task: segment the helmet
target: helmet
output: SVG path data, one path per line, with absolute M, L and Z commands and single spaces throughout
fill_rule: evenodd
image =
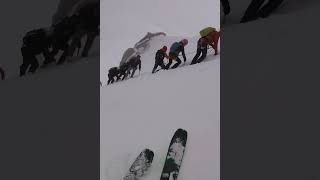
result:
M 186 39 L 182 39 L 180 42 L 185 46 L 188 44 L 188 40 Z
M 165 52 L 167 51 L 167 46 L 163 46 L 162 50 Z

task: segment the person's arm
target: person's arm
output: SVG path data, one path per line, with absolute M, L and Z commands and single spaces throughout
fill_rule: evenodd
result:
M 214 50 L 214 42 L 210 43 L 207 44 L 212 47 Z
M 169 59 L 170 58 L 166 52 L 164 52 L 166 60 L 167 59 Z
M 226 15 L 230 13 L 230 4 L 228 0 L 220 0 L 221 3 L 223 7 L 224 14 Z

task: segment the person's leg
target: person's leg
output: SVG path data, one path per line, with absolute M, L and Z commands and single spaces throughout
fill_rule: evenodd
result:
M 86 34 L 86 31 L 81 29 L 79 30 L 72 36 L 71 40 L 71 44 L 69 50 L 69 56 L 71 56 L 71 58 L 74 54 L 75 50 L 78 46 L 79 42 L 80 44 L 81 42 L 82 37 Z
M 90 49 L 91 49 L 93 43 L 97 35 L 97 33 L 95 32 L 91 32 L 87 33 L 87 39 L 81 55 L 83 57 L 87 57 Z
M 264 2 L 266 0 L 252 0 L 240 22 L 243 23 L 254 20 L 258 18 L 258 15 L 257 14 L 260 8 Z
M 176 59 L 176 62 L 177 60 L 176 64 L 173 65 L 172 68 L 173 69 L 177 68 L 181 63 L 182 62 L 178 56 Z
M 0 66 L 0 70 L 1 80 L 4 80 L 5 78 L 5 72 Z
M 116 82 L 117 82 L 121 79 L 122 73 L 120 72 L 117 76 Z
M 201 56 L 198 60 L 197 63 L 200 63 L 206 58 L 207 54 L 207 48 L 205 48 L 201 50 L 202 55 Z
M 228 0 L 220 0 L 221 4 L 223 8 L 224 15 L 228 15 L 230 12 L 230 5 Z
M 55 60 L 52 53 L 50 53 L 48 49 L 44 49 L 43 51 L 43 55 L 45 59 L 43 63 L 42 67 L 44 67 L 49 64 L 53 62 L 55 62 Z
M 108 86 L 111 82 L 113 78 L 109 73 L 108 76 L 108 80 L 107 84 Z
M 158 64 L 162 69 L 166 69 L 166 67 L 162 59 L 161 63 Z
M 169 69 L 171 65 L 173 60 L 170 58 L 169 57 L 169 61 L 165 68 L 165 69 Z
M 155 73 L 158 66 L 158 65 L 155 61 L 155 64 L 153 68 L 152 73 Z
M 59 65 L 64 63 L 69 54 L 69 47 L 70 49 L 69 45 L 65 45 L 65 47 L 63 49 L 63 53 L 59 59 L 57 64 Z
M 123 70 L 122 74 L 123 76 L 122 81 L 127 78 L 128 74 L 127 70 Z
M 261 8 L 258 13 L 258 16 L 262 18 L 265 18 L 269 16 L 283 1 L 284 0 L 269 0 L 268 3 Z
M 20 77 L 25 75 L 26 71 L 28 68 L 30 64 L 26 57 L 23 57 L 23 62 L 20 66 Z
M 23 61 L 21 65 L 20 66 L 20 77 L 25 75 L 26 71 L 31 63 L 30 64 L 31 60 L 30 61 L 31 54 L 29 53 L 31 53 L 29 49 L 27 47 L 23 47 L 21 48 L 21 52 L 23 59 Z
M 29 72 L 34 73 L 36 73 L 34 72 L 38 69 L 39 65 L 38 61 L 35 56 L 34 57 L 30 59 L 32 61 L 31 66 L 29 69 Z
M 193 59 L 191 63 L 191 65 L 196 64 L 200 55 L 201 55 L 201 49 L 199 48 L 197 48 L 197 50 L 196 54 Z
M 131 75 L 131 79 L 133 77 L 137 69 L 137 67 L 134 67 L 132 72 Z
M 51 53 L 51 57 L 55 58 L 55 57 L 59 52 L 60 48 L 56 47 L 53 47 L 53 50 L 49 53 Z

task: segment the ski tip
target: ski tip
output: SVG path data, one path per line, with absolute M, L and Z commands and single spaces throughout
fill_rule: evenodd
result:
M 148 154 L 154 154 L 152 150 L 148 149 L 144 149 L 146 150 L 142 151 Z
M 181 134 L 187 134 L 187 131 L 181 128 L 180 128 L 176 130 L 176 133 Z
M 174 134 L 174 137 L 179 137 L 177 136 L 184 138 L 182 139 L 187 139 L 188 134 L 186 130 L 179 128 L 179 130 L 178 128 Z
M 152 161 L 154 156 L 154 152 L 153 151 L 149 149 L 146 149 L 143 151 L 146 157 L 149 161 Z

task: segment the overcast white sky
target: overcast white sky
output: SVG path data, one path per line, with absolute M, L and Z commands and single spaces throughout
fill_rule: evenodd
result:
M 198 36 L 200 28 L 207 26 L 214 26 L 219 28 L 221 23 L 217 20 L 220 15 L 220 0 L 133 0 L 101 0 L 101 35 L 100 39 L 101 47 L 101 71 L 106 71 L 106 68 L 113 66 L 117 66 L 122 56 L 122 54 L 127 48 L 131 47 L 148 32 L 164 31 L 170 36 Z

